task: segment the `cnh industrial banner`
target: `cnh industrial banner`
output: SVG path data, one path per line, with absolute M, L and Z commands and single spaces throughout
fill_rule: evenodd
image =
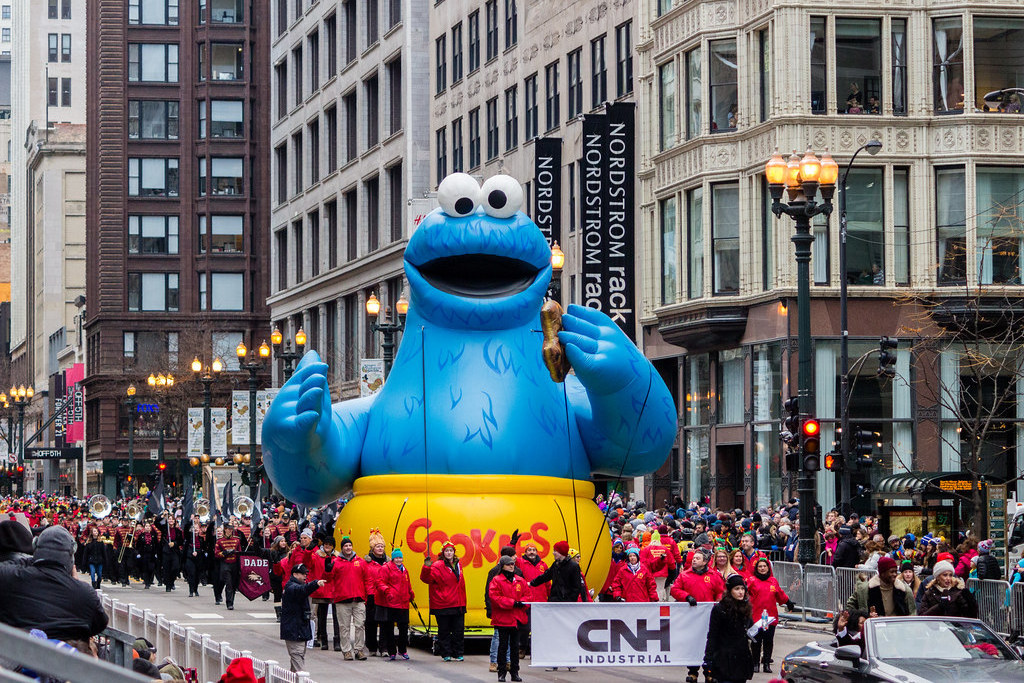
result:
M 703 660 L 712 603 L 700 603 L 695 606 L 683 603 L 535 603 L 531 604 L 532 620 L 532 651 L 531 666 L 572 667 L 619 665 L 668 666 L 699 666 Z

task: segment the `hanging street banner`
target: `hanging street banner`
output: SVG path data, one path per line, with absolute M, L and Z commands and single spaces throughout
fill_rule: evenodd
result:
M 536 667 L 593 667 L 615 665 L 661 666 L 700 666 L 703 661 L 712 603 L 699 603 L 693 607 L 685 603 L 599 603 L 532 603 L 532 655 L 530 665 Z
M 360 396 L 363 397 L 375 394 L 383 387 L 384 379 L 384 363 L 383 359 L 360 359 L 359 380 Z
M 232 390 L 231 411 L 231 441 L 233 446 L 245 445 L 249 445 L 250 416 L 250 407 L 249 392 L 246 390 Z
M 188 407 L 187 433 L 188 457 L 200 457 L 202 454 L 204 435 L 204 409 L 201 407 Z
M 219 457 L 227 458 L 227 418 L 228 408 L 211 408 L 211 447 L 212 453 L 209 455 L 213 458 Z
M 256 418 L 257 422 L 256 427 L 256 441 L 257 445 L 262 445 L 262 434 L 263 422 L 272 402 L 279 392 L 278 388 L 257 391 Z
M 269 561 L 265 558 L 246 555 L 241 555 L 239 565 L 239 590 L 250 602 L 266 594 L 271 590 Z
M 633 104 L 616 104 L 607 106 L 605 114 L 583 116 L 583 146 L 579 182 L 580 186 L 582 258 L 580 271 L 583 305 L 603 311 L 613 319 L 631 340 L 635 341 L 636 319 L 634 297 L 635 282 L 634 227 L 635 184 L 634 141 L 635 113 Z
M 561 138 L 541 138 L 534 140 L 535 161 L 534 174 L 534 196 L 533 219 L 544 235 L 549 245 L 562 240 L 561 227 L 562 186 L 561 177 Z
M 73 400 L 66 401 L 65 424 L 65 440 L 68 444 L 84 440 L 84 393 L 80 383 L 84 380 L 84 363 L 76 363 L 65 372 L 65 397 Z
M 66 387 L 66 370 L 52 376 L 53 380 L 54 421 L 53 422 L 55 445 L 60 446 L 66 445 L 65 441 L 68 410 L 65 403 Z

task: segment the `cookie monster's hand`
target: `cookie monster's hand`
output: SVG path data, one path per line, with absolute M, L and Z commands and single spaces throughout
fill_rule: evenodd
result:
M 332 408 L 327 377 L 328 365 L 322 362 L 316 352 L 310 350 L 300 361 L 293 375 L 282 387 L 266 416 L 263 428 L 264 461 L 276 488 L 290 500 L 307 505 L 320 505 L 337 498 L 338 492 L 349 485 L 357 471 L 363 436 L 349 433 L 358 430 L 358 419 L 348 428 Z
M 559 334 L 560 341 L 566 345 L 566 353 L 578 379 L 589 392 L 600 395 L 613 394 L 643 376 L 645 388 L 648 374 L 646 362 L 641 353 L 609 316 L 596 309 L 570 304 L 562 317 L 563 330 Z

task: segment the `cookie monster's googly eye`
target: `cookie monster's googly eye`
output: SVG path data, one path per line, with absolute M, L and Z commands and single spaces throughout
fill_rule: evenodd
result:
M 464 173 L 454 173 L 444 178 L 438 187 L 437 198 L 440 206 L 444 213 L 452 217 L 464 217 L 472 214 L 476 210 L 480 194 L 480 186 L 472 176 Z
M 524 193 L 522 187 L 518 181 L 507 175 L 496 175 L 486 180 L 480 190 L 481 204 L 488 215 L 497 218 L 509 218 L 522 208 L 524 197 Z

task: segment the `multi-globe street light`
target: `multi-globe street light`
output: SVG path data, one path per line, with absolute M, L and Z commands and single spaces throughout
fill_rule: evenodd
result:
M 283 371 L 284 381 L 288 380 L 293 372 L 294 364 L 302 358 L 304 348 L 307 341 L 306 335 L 302 328 L 297 331 L 294 338 L 294 350 L 292 346 L 292 340 L 285 340 L 279 328 L 275 327 L 271 334 L 271 343 L 273 347 L 273 357 L 283 362 Z
M 365 304 L 365 309 L 370 321 L 371 331 L 382 333 L 382 343 L 381 343 L 385 380 L 390 372 L 394 357 L 395 343 L 395 338 L 398 332 L 404 330 L 409 304 L 403 292 L 395 304 L 397 317 L 393 318 L 390 306 L 384 308 L 384 319 L 381 323 L 379 318 L 381 303 L 374 294 L 370 295 Z
M 236 452 L 234 461 L 238 468 L 239 473 L 243 475 L 243 480 L 248 479 L 250 491 L 250 497 L 258 504 L 258 496 L 259 484 L 264 473 L 263 464 L 257 462 L 255 453 L 257 428 L 256 421 L 256 409 L 258 380 L 257 375 L 271 355 L 271 349 L 265 341 L 258 348 L 250 352 L 242 341 L 236 348 L 236 354 L 239 360 L 241 369 L 248 371 L 249 405 L 249 454 L 242 456 Z M 301 346 L 305 345 L 304 335 Z

